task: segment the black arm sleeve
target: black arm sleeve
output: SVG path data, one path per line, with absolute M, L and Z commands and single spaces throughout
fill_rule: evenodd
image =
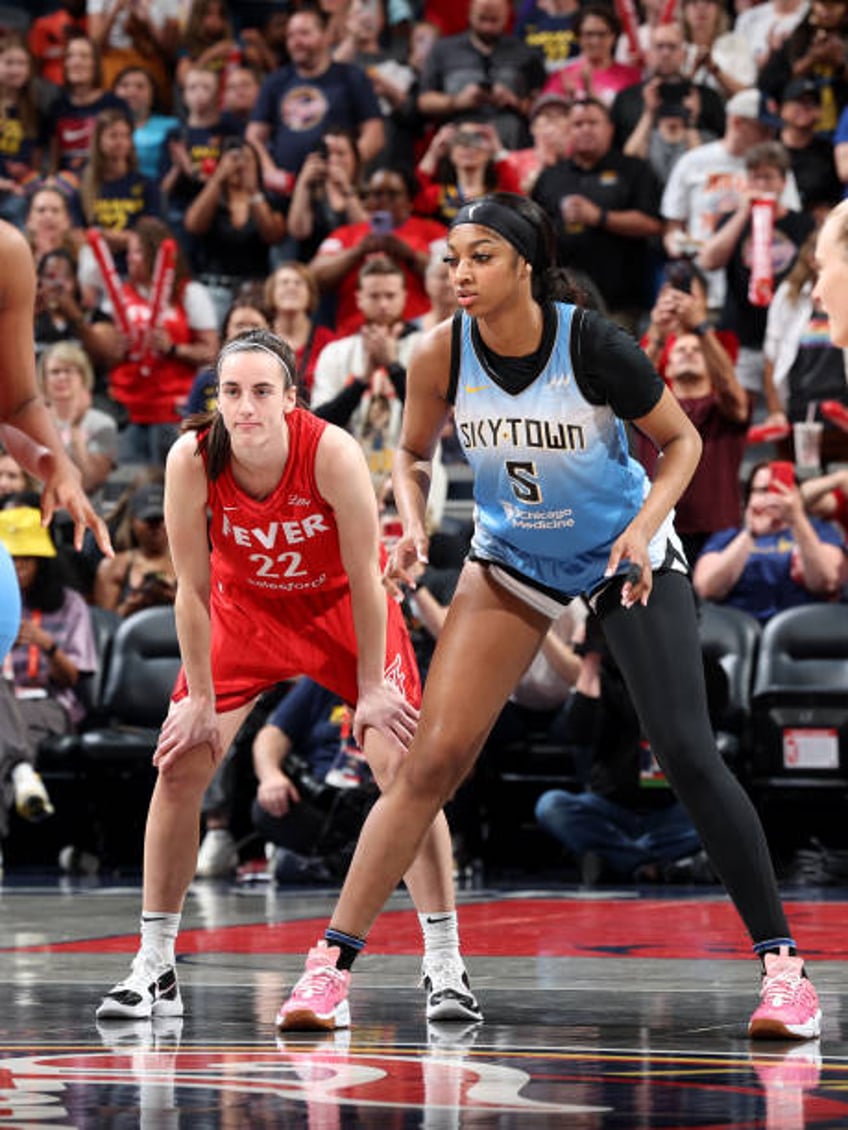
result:
M 387 373 L 398 397 L 401 403 L 405 403 L 406 387 L 406 369 L 399 362 L 394 362 L 388 366 Z
M 608 405 L 617 416 L 624 420 L 634 420 L 647 415 L 659 402 L 665 386 L 647 356 L 634 339 L 622 329 L 594 311 L 582 310 L 575 316 L 572 333 L 572 359 L 579 388 L 587 400 L 593 405 Z
M 342 427 L 346 427 L 353 413 L 358 406 L 368 386 L 356 377 L 348 384 L 331 400 L 324 403 L 312 410 L 315 415 L 322 419 Z

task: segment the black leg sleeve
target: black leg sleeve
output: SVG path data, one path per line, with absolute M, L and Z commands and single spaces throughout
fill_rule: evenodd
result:
M 614 583 L 601 597 L 597 605 L 608 646 L 624 677 L 647 739 L 677 796 L 688 811 L 712 863 L 724 883 L 754 942 L 790 936 L 766 839 L 758 815 L 747 794 L 717 752 L 708 712 L 694 598 L 688 578 L 673 571 L 654 575 L 654 585 L 647 607 L 637 606 L 627 610 L 620 605 L 620 586 Z

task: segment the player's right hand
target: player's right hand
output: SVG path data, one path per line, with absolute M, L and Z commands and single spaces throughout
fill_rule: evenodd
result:
M 427 565 L 429 558 L 429 540 L 423 529 L 419 534 L 404 533 L 390 551 L 383 575 L 383 582 L 391 597 L 399 603 L 403 600 L 406 589 L 415 589 L 422 570 L 421 566 Z

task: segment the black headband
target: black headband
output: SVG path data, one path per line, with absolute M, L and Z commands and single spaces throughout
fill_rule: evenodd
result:
M 534 225 L 517 211 L 493 200 L 485 198 L 479 201 L 466 204 L 460 209 L 450 226 L 451 231 L 460 224 L 470 223 L 478 224 L 492 229 L 505 238 L 518 252 L 524 259 L 533 265 L 538 249 L 538 236 Z

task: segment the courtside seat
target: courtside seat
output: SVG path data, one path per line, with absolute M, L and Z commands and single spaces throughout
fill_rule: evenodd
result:
M 724 676 L 724 684 L 719 693 L 710 693 L 710 706 L 719 750 L 728 762 L 736 768 L 749 736 L 752 688 L 761 636 L 761 626 L 754 617 L 743 611 L 729 606 L 702 601 L 699 608 L 699 632 L 710 691 L 710 661 L 718 665 Z
M 752 786 L 767 789 L 845 789 L 848 785 L 848 605 L 822 602 L 785 611 L 770 619 L 763 632 L 752 695 Z
M 79 736 L 79 765 L 85 784 L 90 826 L 87 842 L 75 845 L 94 852 L 106 866 L 137 866 L 141 860 L 146 813 L 155 778 L 152 759 L 161 725 L 167 713 L 171 693 L 181 663 L 173 606 L 160 606 L 139 611 L 120 623 L 113 639 L 99 706 L 100 723 Z
M 96 725 L 98 721 L 103 687 L 110 657 L 112 640 L 121 620 L 116 612 L 93 606 L 89 607 L 97 657 L 97 668 L 93 673 L 81 675 L 75 689 L 86 710 L 86 715 L 81 725 L 82 730 Z M 77 773 L 80 749 L 80 733 L 63 735 L 52 735 L 39 742 L 37 762 L 39 771 L 48 783 L 51 777 Z
M 56 814 L 50 820 L 34 825 L 14 817 L 14 834 L 10 836 L 7 860 L 14 865 L 55 866 L 60 847 L 78 840 L 88 818 L 89 798 L 88 776 L 83 765 L 81 750 L 82 736 L 80 731 L 68 734 L 48 736 L 40 741 L 37 753 L 37 767 L 56 809 Z M 103 687 L 110 660 L 112 640 L 121 620 L 117 613 L 94 606 L 89 606 L 98 662 L 97 671 L 80 676 L 75 689 L 87 712 L 80 727 L 82 731 L 99 723 Z
M 99 702 L 100 725 L 80 735 L 83 761 L 111 760 L 125 762 L 153 755 L 159 728 L 167 713 L 170 696 L 180 665 L 180 657 L 173 606 L 162 606 L 142 610 L 122 621 L 114 635 Z
M 532 870 L 551 857 L 551 839 L 540 828 L 535 818 L 535 806 L 541 794 L 551 789 L 579 792 L 584 786 L 579 766 L 575 764 L 572 749 L 546 740 L 545 735 L 530 730 L 524 739 L 491 752 L 484 747 L 475 771 L 480 777 L 480 798 L 483 822 L 484 863 L 497 869 Z

